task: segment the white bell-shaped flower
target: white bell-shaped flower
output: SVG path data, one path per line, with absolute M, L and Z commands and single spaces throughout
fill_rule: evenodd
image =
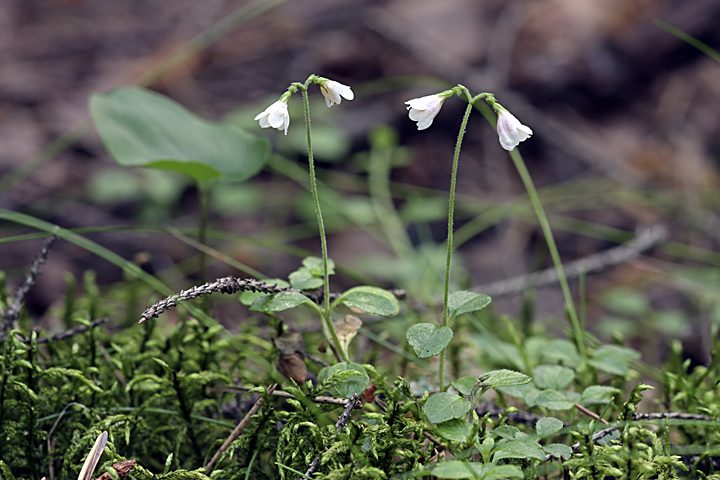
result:
M 340 104 L 342 99 L 350 100 L 354 100 L 354 94 L 349 86 L 340 83 L 332 80 L 324 79 L 319 82 L 321 92 L 325 99 L 328 107 L 336 104 Z
M 281 99 L 271 105 L 253 119 L 259 121 L 261 128 L 267 128 L 272 127 L 284 132 L 287 136 L 287 130 L 289 126 L 290 120 L 288 109 L 287 101 Z
M 500 143 L 503 148 L 509 151 L 513 150 L 519 143 L 529 138 L 534 133 L 530 128 L 520 123 L 518 119 L 508 111 L 503 109 L 499 109 L 497 124 L 497 131 Z
M 418 130 L 423 130 L 429 127 L 440 110 L 444 101 L 448 97 L 444 97 L 437 94 L 427 96 L 413 99 L 405 102 L 409 111 L 409 118 L 417 123 Z

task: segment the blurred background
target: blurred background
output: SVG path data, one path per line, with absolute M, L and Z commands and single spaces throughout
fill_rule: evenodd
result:
M 640 255 L 587 276 L 580 290 L 578 277 L 571 280 L 575 293 L 586 301 L 590 329 L 604 338 L 628 339 L 645 348 L 680 337 L 699 364 L 707 361 L 708 333 L 720 317 L 718 162 L 720 158 L 720 62 L 661 28 L 658 19 L 716 49 L 720 49 L 720 0 L 394 0 L 192 1 L 3 0 L 0 11 L 0 208 L 33 216 L 78 232 L 156 275 L 176 290 L 199 282 L 196 248 L 163 229 L 170 226 L 190 234 L 197 226 L 197 190 L 189 180 L 165 172 L 120 167 L 109 156 L 88 118 L 89 95 L 136 83 L 161 92 L 210 120 L 227 120 L 270 140 L 276 153 L 261 174 L 242 184 L 218 184 L 211 189 L 209 246 L 271 277 L 287 277 L 306 252 L 319 253 L 317 229 L 309 195 L 300 98 L 290 99 L 291 125 L 287 137 L 274 130 L 262 130 L 252 118 L 280 96 L 290 83 L 318 74 L 352 86 L 357 98 L 328 110 L 316 89 L 312 109 L 319 178 L 336 193 L 324 199 L 331 257 L 347 269 L 332 282 L 337 291 L 362 281 L 407 290 L 412 302 L 440 295 L 448 189 L 455 141 L 465 103 L 456 97 L 447 101 L 430 129 L 418 133 L 402 102 L 463 84 L 474 93 L 488 91 L 536 133 L 519 147 L 547 208 L 565 263 L 613 249 L 650 226 L 663 225 L 668 236 Z M 552 265 L 513 163 L 482 116 L 474 113 L 463 146 L 458 183 L 456 288 L 476 289 Z M 65 296 L 69 274 L 80 281 L 85 270 L 93 270 L 101 287 L 124 281 L 121 269 L 68 242 L 59 241 L 28 300 L 30 315 L 49 317 L 48 308 Z M 0 267 L 13 291 L 42 245 L 36 230 L 4 220 L 0 222 Z M 497 295 L 495 311 L 565 329 L 560 289 L 551 285 L 526 294 Z M 407 240 L 394 239 L 367 193 L 383 199 L 386 186 Z M 218 315 L 228 325 L 248 312 L 228 299 Z M 225 262 L 211 260 L 209 278 L 244 274 Z

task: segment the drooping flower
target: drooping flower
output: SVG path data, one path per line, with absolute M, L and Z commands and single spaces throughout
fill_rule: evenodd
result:
M 435 94 L 426 96 L 409 100 L 405 102 L 409 111 L 409 118 L 417 123 L 418 130 L 423 130 L 428 128 L 432 123 L 435 117 L 438 113 L 447 96 L 442 96 L 439 94 Z
M 501 108 L 498 110 L 497 131 L 500 143 L 503 148 L 509 151 L 513 150 L 519 143 L 529 138 L 534 133 L 531 129 L 523 124 L 513 115 L 505 109 Z
M 328 107 L 336 104 L 340 104 L 342 99 L 350 100 L 354 100 L 354 94 L 349 86 L 340 83 L 329 79 L 321 79 L 319 84 L 321 92 L 325 99 Z
M 259 120 L 260 126 L 264 128 L 272 127 L 284 132 L 286 136 L 290 121 L 290 117 L 288 111 L 287 99 L 280 99 L 271 105 L 253 119 L 255 120 Z

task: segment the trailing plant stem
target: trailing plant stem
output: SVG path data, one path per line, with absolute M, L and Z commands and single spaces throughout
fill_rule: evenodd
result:
M 550 225 L 542 205 L 531 177 L 521 156 L 517 149 L 510 151 L 510 155 L 521 178 L 534 209 L 543 233 L 554 264 L 565 300 L 566 307 L 579 353 L 583 359 L 587 359 L 587 352 L 584 340 L 584 336 L 574 304 L 572 296 Z
M 306 130 L 308 151 L 309 172 L 312 192 L 318 224 L 321 243 L 324 273 L 323 278 L 324 282 L 323 313 L 322 317 L 329 332 L 336 348 L 343 361 L 350 362 L 342 346 L 331 322 L 329 280 L 328 255 L 327 242 L 323 219 L 320 205 L 314 163 L 314 159 L 312 147 L 311 127 L 308 94 L 307 88 L 314 76 L 310 76 L 305 84 L 295 84 L 302 92 Z
M 448 326 L 449 292 L 451 265 L 453 245 L 454 208 L 456 188 L 456 181 L 461 145 L 467 126 L 470 114 L 473 108 L 473 99 L 470 98 L 469 92 L 465 88 L 465 92 L 468 97 L 468 105 L 465 112 L 458 136 L 454 153 L 448 209 L 448 226 L 447 249 L 445 279 L 443 309 L 443 326 Z M 445 349 L 440 353 L 439 376 L 440 391 L 445 391 L 444 379 Z

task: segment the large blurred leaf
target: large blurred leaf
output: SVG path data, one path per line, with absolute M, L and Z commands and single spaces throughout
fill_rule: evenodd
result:
M 268 147 L 266 140 L 252 135 L 236 127 L 210 122 L 196 115 L 167 97 L 144 89 L 126 87 L 103 94 L 94 94 L 90 100 L 90 112 L 95 125 L 106 147 L 115 160 L 123 166 L 133 166 L 150 167 L 182 173 L 200 181 L 220 179 L 227 180 L 244 180 L 259 172 L 267 157 Z

